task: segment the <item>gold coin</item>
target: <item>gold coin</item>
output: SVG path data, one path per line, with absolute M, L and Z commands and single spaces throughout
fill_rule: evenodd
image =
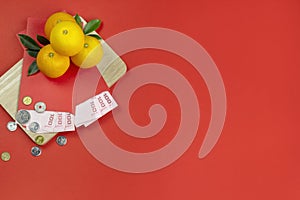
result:
M 6 162 L 7 161 L 11 160 L 10 159 L 10 154 L 7 152 L 3 152 L 1 155 L 1 159 Z
M 26 105 L 30 105 L 32 102 L 32 98 L 28 96 L 24 96 L 26 97 L 23 97 L 23 104 Z
M 36 137 L 35 140 L 36 144 L 41 145 L 44 143 L 44 137 L 40 135 Z

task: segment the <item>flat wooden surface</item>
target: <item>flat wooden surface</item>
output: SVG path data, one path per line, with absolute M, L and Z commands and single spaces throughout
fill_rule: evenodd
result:
M 14 120 L 17 112 L 20 86 L 21 77 L 22 73 L 22 59 L 13 66 L 6 73 L 0 77 L 0 104 L 7 112 Z M 104 40 L 101 41 L 104 53 L 103 58 L 97 66 L 98 71 L 99 70 L 109 88 L 115 83 L 125 74 L 126 70 L 126 65 L 122 59 L 114 52 Z M 36 144 L 43 145 L 50 141 L 58 133 L 53 133 L 37 134 L 27 130 L 23 127 L 19 126 Z M 44 138 L 43 143 L 37 142 L 37 138 L 41 138 L 40 137 Z
M 19 61 L 13 66 L 3 75 L 0 78 L 0 104 L 6 111 L 11 117 L 11 118 L 15 120 L 15 116 L 17 112 L 18 106 L 19 90 L 22 71 L 22 59 Z M 31 139 L 34 143 L 41 145 L 43 145 L 50 141 L 57 133 L 53 133 L 37 134 L 27 130 L 23 127 L 19 126 Z M 36 139 L 41 138 L 41 137 L 45 139 L 41 142 L 40 142 Z
M 100 63 L 97 66 L 98 69 L 106 83 L 108 87 L 110 87 L 118 81 L 121 77 L 125 75 L 127 69 L 126 65 L 122 59 L 118 56 L 104 40 L 101 40 L 101 42 L 104 54 L 102 59 Z

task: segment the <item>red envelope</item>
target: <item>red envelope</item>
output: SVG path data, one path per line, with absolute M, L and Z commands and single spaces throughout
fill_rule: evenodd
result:
M 27 72 L 31 63 L 36 59 L 28 55 L 26 51 L 24 51 L 23 64 L 21 81 L 18 105 L 18 109 L 33 109 L 35 102 L 44 101 L 47 105 L 47 110 L 56 111 L 72 112 L 72 93 L 74 82 L 77 72 L 79 68 L 72 64 L 66 73 L 62 76 L 58 78 L 54 79 L 49 78 L 40 73 L 31 76 L 27 76 Z M 26 34 L 30 36 L 36 40 L 36 34 L 44 35 L 44 29 L 45 19 L 28 18 L 27 23 L 27 27 Z M 29 96 L 33 99 L 33 103 L 29 107 L 23 104 L 22 100 L 24 96 Z

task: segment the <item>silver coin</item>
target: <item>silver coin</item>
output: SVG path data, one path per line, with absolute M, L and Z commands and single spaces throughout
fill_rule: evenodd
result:
M 29 124 L 29 130 L 34 133 L 35 133 L 39 130 L 40 126 L 39 123 L 35 122 L 33 122 Z
M 34 107 L 36 112 L 41 113 L 45 111 L 46 109 L 46 104 L 43 102 L 38 102 L 34 105 L 36 106 Z
M 30 119 L 30 113 L 28 111 L 24 110 L 19 110 L 16 115 L 16 121 L 21 124 L 23 124 L 27 123 Z
M 31 154 L 34 156 L 40 156 L 42 152 L 42 150 L 37 146 L 35 146 L 31 148 Z
M 59 146 L 63 146 L 67 144 L 67 138 L 64 136 L 58 136 L 56 140 L 56 142 Z
M 17 128 L 17 123 L 13 121 L 11 121 L 7 123 L 7 129 L 12 132 L 16 130 Z

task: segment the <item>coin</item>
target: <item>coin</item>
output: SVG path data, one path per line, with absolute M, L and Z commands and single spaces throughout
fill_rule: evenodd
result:
M 41 145 L 44 143 L 44 137 L 40 135 L 36 137 L 35 140 L 36 144 Z
M 38 146 L 35 146 L 31 148 L 31 153 L 33 156 L 37 156 L 36 157 L 41 155 L 42 151 Z
M 39 123 L 35 122 L 33 122 L 29 124 L 29 130 L 34 133 L 35 133 L 39 130 L 40 126 Z
M 30 119 L 30 113 L 28 111 L 24 110 L 19 110 L 16 115 L 16 121 L 21 124 L 23 124 L 27 123 Z
M 1 157 L 2 161 L 6 161 L 5 162 L 10 160 L 11 156 L 10 157 L 10 153 L 6 152 L 2 152 Z
M 46 109 L 46 104 L 43 102 L 37 102 L 35 105 L 35 111 L 39 113 L 41 113 L 45 111 Z
M 17 123 L 13 121 L 9 121 L 7 124 L 7 129 L 12 132 L 16 130 L 17 128 Z
M 66 145 L 67 141 L 67 138 L 64 136 L 58 136 L 56 140 L 56 142 L 59 146 L 63 146 Z
M 26 105 L 30 105 L 32 102 L 32 98 L 29 96 L 24 96 L 22 102 L 23 100 L 23 104 Z

